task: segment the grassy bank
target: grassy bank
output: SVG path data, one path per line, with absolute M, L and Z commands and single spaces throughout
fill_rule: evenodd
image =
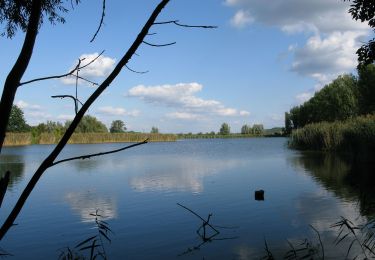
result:
M 69 143 L 74 144 L 102 143 L 127 142 L 138 142 L 143 141 L 148 138 L 150 142 L 163 142 L 176 141 L 177 136 L 172 134 L 157 134 L 135 133 L 76 133 L 70 138 Z M 53 144 L 57 143 L 61 136 L 51 133 L 43 133 L 34 137 L 31 133 L 7 133 L 4 145 L 7 146 L 28 145 L 33 144 Z
M 290 139 L 289 146 L 297 149 L 312 150 L 335 151 L 363 153 L 369 154 L 370 153 L 374 153 L 375 149 L 375 114 L 372 115 L 362 116 L 343 121 L 336 121 L 331 123 L 325 122 L 310 124 L 302 128 L 293 131 Z

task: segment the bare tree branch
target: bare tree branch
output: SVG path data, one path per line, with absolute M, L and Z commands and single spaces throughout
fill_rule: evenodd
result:
M 220 233 L 219 231 L 210 224 L 208 223 L 210 218 L 212 214 L 209 214 L 208 220 L 206 220 L 203 218 L 198 214 L 192 210 L 185 206 L 179 203 L 177 203 L 177 205 L 187 210 L 199 218 L 203 221 L 204 225 L 207 225 L 211 227 L 215 232 Z
M 77 64 L 72 70 L 67 73 L 64 74 L 51 76 L 38 78 L 24 82 L 22 82 L 17 86 L 20 86 L 28 84 L 39 81 L 53 79 L 57 79 L 69 76 L 75 74 L 73 73 L 84 68 L 90 65 L 98 59 L 104 52 L 104 49 L 101 53 L 88 63 L 82 66 L 81 65 L 82 61 L 86 59 L 79 59 Z M 94 85 L 98 85 L 98 84 L 89 80 L 79 76 L 79 79 L 86 81 Z
M 55 96 L 51 96 L 51 98 L 61 98 L 61 99 L 65 98 L 69 98 L 73 99 L 75 106 L 75 112 L 77 115 L 78 111 L 78 102 L 82 105 L 83 105 L 81 101 L 79 101 L 79 99 L 71 95 L 53 95 Z
M 52 166 L 65 162 L 82 159 L 82 160 L 92 158 L 90 157 L 95 157 L 110 154 L 115 153 L 138 146 L 144 144 L 148 143 L 148 140 L 150 139 L 145 139 L 147 140 L 123 147 L 119 149 L 109 151 L 85 155 L 74 157 L 69 158 L 61 160 L 55 162 L 50 166 Z
M 102 10 L 101 19 L 98 27 L 95 33 L 90 41 L 91 42 L 93 42 L 94 41 L 102 26 L 104 21 L 105 11 L 105 5 L 106 3 L 105 2 L 107 1 L 103 0 L 102 5 Z
M 215 29 L 219 27 L 217 26 L 200 25 L 191 25 L 183 24 L 179 23 L 179 20 L 170 20 L 172 21 L 159 22 L 155 22 L 154 25 L 172 24 L 174 24 L 181 27 L 196 28 L 213 29 Z
M 142 42 L 150 46 L 157 47 L 163 47 L 173 45 L 177 43 L 175 42 L 164 44 L 155 44 L 149 43 L 145 41 Z
M 129 71 L 140 74 L 144 74 L 150 72 L 148 70 L 146 71 L 136 71 L 132 69 L 127 65 L 124 66 L 129 70 Z

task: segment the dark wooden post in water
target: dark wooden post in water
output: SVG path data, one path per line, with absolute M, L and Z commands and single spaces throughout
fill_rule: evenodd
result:
M 6 171 L 5 176 L 3 176 L 0 180 L 0 207 L 1 207 L 3 199 L 5 195 L 10 179 L 10 171 Z
M 254 196 L 255 194 L 255 200 L 260 201 L 264 201 L 264 190 L 256 190 Z

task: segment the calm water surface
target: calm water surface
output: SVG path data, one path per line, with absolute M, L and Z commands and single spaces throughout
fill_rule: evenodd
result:
M 321 234 L 323 241 L 327 243 L 326 254 L 340 256 L 340 249 L 331 246 L 337 232 L 329 226 L 343 216 L 360 223 L 372 214 L 359 192 L 366 192 L 368 198 L 374 198 L 373 189 L 363 189 L 356 184 L 348 184 L 346 175 L 352 167 L 337 157 L 318 154 L 306 154 L 288 149 L 284 138 L 255 138 L 249 139 L 185 140 L 169 143 L 151 143 L 116 154 L 84 160 L 68 162 L 49 169 L 41 179 L 16 221 L 18 225 L 12 228 L 1 243 L 1 247 L 14 255 L 13 259 L 57 259 L 60 249 L 68 246 L 73 247 L 79 242 L 95 234 L 93 213 L 98 209 L 113 230 L 112 243 L 106 246 L 109 259 L 251 259 L 264 255 L 264 238 L 275 255 L 281 255 L 287 247 L 286 240 L 295 241 L 306 238 L 317 239 L 309 225 L 313 225 Z M 14 174 L 0 213 L 2 221 L 36 168 L 53 147 L 48 145 L 36 145 L 23 147 L 5 148 L 0 158 L 0 170 L 11 169 Z M 220 233 L 214 240 L 201 246 L 199 250 L 186 253 L 188 249 L 203 243 L 196 231 L 203 221 L 176 204 L 183 204 L 205 218 L 212 212 L 210 223 L 218 226 Z M 92 145 L 68 145 L 59 159 L 74 156 L 119 148 L 124 144 L 98 144 Z M 254 190 L 265 189 L 265 201 L 254 201 Z

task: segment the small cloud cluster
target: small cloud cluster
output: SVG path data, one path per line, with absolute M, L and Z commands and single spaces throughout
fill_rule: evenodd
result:
M 99 53 L 93 53 L 91 54 L 83 54 L 78 58 L 82 61 L 80 66 L 82 67 L 91 62 L 90 66 L 85 67 L 79 71 L 79 76 L 91 80 L 93 80 L 100 77 L 104 77 L 108 76 L 111 71 L 114 69 L 115 59 L 102 55 L 98 57 Z M 76 79 L 75 75 L 71 75 L 66 77 L 61 80 L 63 84 L 69 85 L 73 85 L 76 83 Z M 84 80 L 79 80 L 79 84 L 87 84 Z M 69 69 L 72 70 L 77 65 L 75 64 Z M 96 59 L 93 63 L 92 61 L 95 59 Z
M 190 120 L 201 119 L 207 116 L 247 116 L 251 113 L 243 110 L 239 111 L 236 109 L 227 107 L 217 100 L 199 98 L 195 95 L 203 89 L 202 84 L 194 83 L 179 83 L 174 85 L 167 85 L 149 86 L 139 85 L 130 89 L 126 95 L 128 97 L 134 97 L 139 98 L 145 102 L 175 108 L 178 110 L 172 113 L 167 114 L 167 118 Z
M 41 105 L 35 104 L 31 104 L 23 100 L 20 100 L 14 103 L 16 105 L 23 110 L 26 120 L 28 124 L 35 125 L 43 122 L 47 120 L 51 120 L 52 119 L 52 115 L 45 111 L 44 110 Z
M 242 28 L 251 23 L 254 22 L 254 18 L 252 17 L 251 16 L 249 11 L 243 10 L 241 9 L 233 16 L 230 22 L 231 22 L 232 26 L 236 27 L 237 28 Z

